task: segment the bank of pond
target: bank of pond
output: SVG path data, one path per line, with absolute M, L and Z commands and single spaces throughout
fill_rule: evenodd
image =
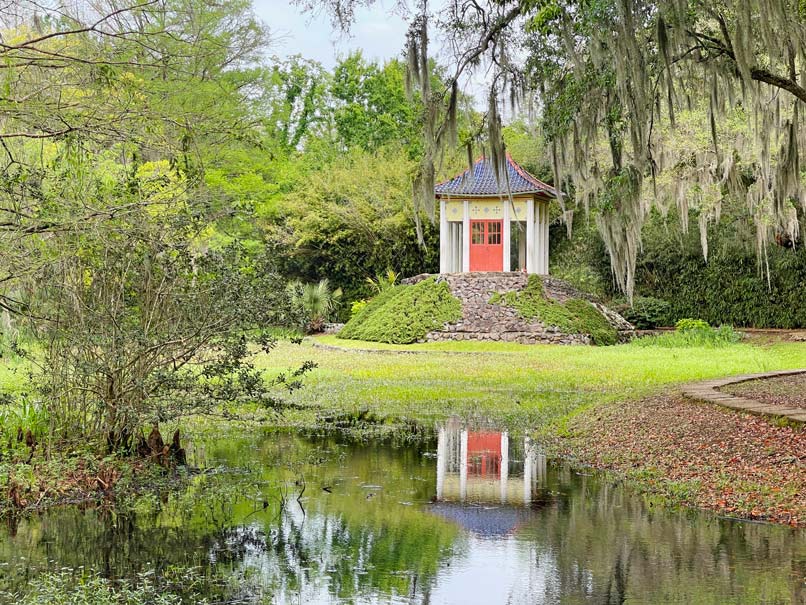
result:
M 469 425 L 453 419 L 412 442 L 356 440 L 338 432 L 315 436 L 289 432 L 254 432 L 197 438 L 188 444 L 188 463 L 201 471 L 188 477 L 186 489 L 151 493 L 127 507 L 65 506 L 5 522 L 0 538 L 0 600 L 10 603 L 80 602 L 85 603 L 400 603 L 643 603 L 786 604 L 803 602 L 806 594 L 806 530 L 724 518 L 708 513 L 658 507 L 608 479 L 546 458 L 540 447 L 525 436 L 484 423 Z

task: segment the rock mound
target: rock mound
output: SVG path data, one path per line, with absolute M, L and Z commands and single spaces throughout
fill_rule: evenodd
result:
M 462 317 L 458 321 L 446 324 L 440 329 L 429 332 L 425 337 L 427 341 L 471 340 L 515 342 L 527 344 L 547 343 L 554 344 L 594 344 L 594 338 L 591 333 L 551 324 L 549 320 L 543 320 L 538 316 L 530 316 L 506 301 L 516 297 L 534 287 L 535 279 L 541 282 L 543 295 L 547 301 L 564 305 L 572 301 L 587 301 L 604 319 L 603 323 L 613 330 L 618 341 L 628 341 L 634 333 L 634 327 L 617 313 L 602 304 L 594 298 L 577 290 L 567 282 L 547 276 L 532 276 L 522 273 L 491 273 L 493 272 L 443 274 L 436 276 L 437 282 L 447 283 L 453 296 L 461 302 Z M 434 276 L 427 273 L 403 280 L 403 284 L 414 284 Z

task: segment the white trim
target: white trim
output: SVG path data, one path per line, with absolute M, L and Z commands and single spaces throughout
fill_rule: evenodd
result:
M 440 240 L 439 245 L 440 254 L 439 259 L 440 273 L 444 274 L 449 272 L 450 258 L 449 226 L 448 226 L 446 202 L 442 199 L 440 199 Z
M 462 430 L 460 434 L 460 466 L 459 470 L 460 474 L 460 500 L 464 503 L 467 493 L 467 470 L 468 448 L 468 434 L 467 430 Z
M 539 239 L 540 243 L 539 252 L 540 255 L 538 260 L 539 272 L 542 275 L 548 275 L 549 271 L 549 235 L 548 204 L 541 202 L 540 223 L 539 221 L 540 235 Z
M 525 505 L 530 505 L 532 493 L 532 485 L 534 473 L 534 453 L 531 448 L 531 441 L 528 437 L 524 437 L 524 451 L 523 474 L 523 501 Z
M 530 198 L 527 202 L 526 233 L 526 265 L 527 273 L 531 274 L 536 272 L 535 262 L 535 205 L 534 198 Z
M 502 228 L 503 232 L 502 236 L 503 250 L 503 260 L 502 269 L 505 273 L 511 271 L 510 253 L 511 243 L 510 207 L 510 202 L 508 199 L 503 201 L 503 224 Z
M 463 230 L 462 235 L 463 239 L 462 246 L 462 272 L 470 272 L 470 214 L 469 201 L 464 199 L 463 206 Z
M 437 500 L 442 500 L 444 492 L 444 482 L 447 465 L 447 436 L 446 429 L 443 427 L 439 429 L 437 453 L 437 475 L 436 494 Z

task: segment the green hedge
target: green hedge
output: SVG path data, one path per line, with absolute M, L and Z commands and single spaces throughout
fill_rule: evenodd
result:
M 682 233 L 677 213 L 673 208 L 665 217 L 653 211 L 643 228 L 642 249 L 637 258 L 634 309 L 613 307 L 639 328 L 651 328 L 660 325 L 672 326 L 678 319 L 689 317 L 706 320 L 712 325 L 728 324 L 739 327 L 806 328 L 806 247 L 802 238 L 792 247 L 782 247 L 773 240 L 768 244 L 760 263 L 756 255 L 756 229 L 743 200 L 733 201 L 726 199 L 723 203 L 721 221 L 708 228 L 709 255 L 706 263 L 702 253 L 697 212 L 691 211 L 688 232 Z M 580 213 L 575 213 L 573 238 L 567 241 L 564 230 L 551 226 L 551 274 L 569 280 L 579 288 L 623 302 L 623 294 L 616 291 L 610 271 L 608 257 L 598 233 Z M 799 209 L 798 220 L 806 226 L 806 213 Z M 769 281 L 759 268 L 769 265 Z M 588 287 L 589 282 L 598 284 L 602 287 Z
M 528 319 L 536 318 L 545 325 L 556 327 L 567 334 L 589 334 L 596 345 L 611 345 L 617 342 L 618 334 L 603 315 L 588 300 L 578 299 L 571 299 L 563 303 L 547 298 L 544 293 L 542 281 L 538 276 L 530 275 L 526 288 L 519 292 L 508 292 L 502 295 L 495 293 L 489 303 L 506 305 L 516 309 L 521 317 Z
M 416 284 L 396 286 L 383 291 L 370 301 L 366 306 L 356 313 L 338 334 L 338 338 L 398 344 L 409 344 L 423 339 L 428 332 L 441 328 L 446 323 L 461 319 L 461 304 L 451 293 L 446 282 L 437 282 L 435 277 L 431 277 Z
M 668 231 L 654 224 L 645 237 L 644 252 L 639 256 L 636 273 L 636 294 L 666 300 L 670 306 L 668 320 L 672 323 L 677 319 L 688 317 L 703 319 L 714 325 L 728 324 L 741 327 L 798 328 L 806 327 L 806 248 L 799 242 L 795 249 L 786 249 L 771 242 L 766 251 L 769 268 L 769 283 L 766 274 L 762 276 L 755 250 L 755 231 L 744 232 L 739 226 L 744 222 L 722 223 L 712 226 L 709 232 L 709 257 L 706 263 L 700 248 L 698 228 L 693 224 L 687 236 L 675 232 L 674 218 L 670 216 Z

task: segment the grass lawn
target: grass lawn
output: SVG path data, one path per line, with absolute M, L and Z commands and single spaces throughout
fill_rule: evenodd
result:
M 305 387 L 292 395 L 291 399 L 306 409 L 288 412 L 285 420 L 292 424 L 310 424 L 317 414 L 352 414 L 364 409 L 393 422 L 400 420 L 434 421 L 453 415 L 490 418 L 515 428 L 534 429 L 552 423 L 563 424 L 580 411 L 597 404 L 641 398 L 677 384 L 720 376 L 771 370 L 806 367 L 806 343 L 781 343 L 762 346 L 744 343 L 718 347 L 673 348 L 627 345 L 596 347 L 463 342 L 390 345 L 344 340 L 326 336 L 313 339 L 317 344 L 340 347 L 340 351 L 314 346 L 309 338 L 301 346 L 283 342 L 272 353 L 259 359 L 259 365 L 274 373 L 298 366 L 305 360 L 314 360 L 319 366 L 305 380 Z M 393 351 L 410 351 L 414 354 L 400 354 Z
M 776 521 L 796 525 L 806 525 L 806 508 L 802 496 L 806 485 L 803 468 L 791 464 L 802 455 L 806 428 L 780 426 L 774 420 L 743 414 L 709 404 L 688 401 L 675 393 L 674 385 L 708 378 L 781 369 L 806 368 L 806 343 L 733 344 L 679 348 L 633 344 L 604 347 L 459 342 L 394 346 L 318 337 L 313 342 L 342 349 L 315 347 L 310 338 L 300 346 L 284 343 L 259 361 L 274 373 L 313 359 L 319 366 L 291 398 L 303 408 L 286 413 L 285 423 L 314 426 L 317 416 L 357 417 L 360 410 L 383 423 L 354 423 L 359 430 L 405 435 L 404 420 L 432 423 L 454 414 L 470 419 L 490 419 L 515 431 L 527 431 L 538 437 L 548 451 L 615 474 L 662 503 L 710 508 L 724 515 Z

